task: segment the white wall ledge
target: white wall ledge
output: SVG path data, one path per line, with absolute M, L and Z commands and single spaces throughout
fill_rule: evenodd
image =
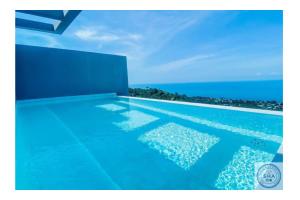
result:
M 16 103 L 17 106 L 25 106 L 36 105 L 53 104 L 66 102 L 70 102 L 86 100 L 100 99 L 115 98 L 117 97 L 116 93 L 104 93 L 100 94 L 83 95 L 71 96 L 56 97 L 46 98 L 33 99 L 23 100 L 17 100 Z
M 212 108 L 221 109 L 238 111 L 247 112 L 258 113 L 263 114 L 267 114 L 274 115 L 283 116 L 283 112 L 281 111 L 277 111 L 258 109 L 248 108 L 229 106 L 218 105 L 199 103 L 186 102 L 178 101 L 165 100 L 146 98 L 137 97 L 123 96 L 119 96 L 119 97 L 131 99 L 145 100 L 149 101 L 162 102 L 176 104 L 188 105 L 202 107 Z

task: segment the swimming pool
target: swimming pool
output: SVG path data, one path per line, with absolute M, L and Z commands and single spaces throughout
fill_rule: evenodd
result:
M 122 97 L 118 97 L 112 94 L 107 94 L 20 101 L 16 101 L 16 189 L 254 189 L 254 163 L 259 162 L 269 162 L 273 160 L 278 149 L 282 143 L 283 125 L 283 117 L 279 114 L 266 114 L 171 103 Z

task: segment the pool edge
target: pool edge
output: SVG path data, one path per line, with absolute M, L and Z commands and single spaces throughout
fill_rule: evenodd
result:
M 175 104 L 188 105 L 200 107 L 214 108 L 218 109 L 231 110 L 237 111 L 248 112 L 273 115 L 283 116 L 283 112 L 281 111 L 275 111 L 259 109 L 250 108 L 246 108 L 230 106 L 215 105 L 202 103 L 183 102 L 179 101 L 164 100 L 147 98 L 137 97 L 123 96 L 119 96 L 117 97 L 132 99 L 145 100 L 149 101 L 162 102 Z
M 87 100 L 98 99 L 115 98 L 117 97 L 116 93 L 102 93 L 100 94 L 81 95 L 71 96 L 54 97 L 46 98 L 34 99 L 18 100 L 14 101 L 16 102 L 16 106 L 27 106 L 33 104 L 37 104 L 41 105 L 46 104 L 52 103 L 50 104 L 57 103 L 72 101 L 72 102 L 75 101 Z

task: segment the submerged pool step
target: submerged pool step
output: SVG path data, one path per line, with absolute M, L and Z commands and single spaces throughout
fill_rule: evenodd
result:
M 255 164 L 260 163 L 266 163 L 271 162 L 275 155 L 264 151 L 253 149 L 247 146 L 242 146 L 233 156 L 233 158 L 223 170 L 219 175 L 216 181 L 215 185 L 218 189 L 233 190 L 250 190 L 255 188 Z
M 277 135 L 266 134 L 266 133 L 259 131 L 255 131 L 247 129 L 241 128 L 236 127 L 204 119 L 188 115 L 182 114 L 175 112 L 162 109 L 144 105 L 136 103 L 124 101 L 120 100 L 122 101 L 117 101 L 120 103 L 141 108 L 160 113 L 174 117 L 189 121 L 203 125 L 217 129 L 219 129 L 234 133 L 234 134 L 238 134 L 251 137 L 274 142 L 281 144 L 282 140 L 282 137 Z
M 157 151 L 168 159 L 172 161 L 177 165 L 183 169 L 188 170 L 205 154 L 216 144 L 221 140 L 217 137 L 206 133 L 202 133 L 190 128 L 174 123 L 169 123 L 145 133 L 138 138 L 139 141 L 146 144 L 151 148 Z

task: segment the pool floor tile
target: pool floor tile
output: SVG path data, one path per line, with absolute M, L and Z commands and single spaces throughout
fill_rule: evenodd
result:
M 219 175 L 215 185 L 219 189 L 231 190 L 233 189 L 242 190 L 246 190 L 255 189 L 255 180 L 254 182 L 255 174 L 255 164 L 261 162 L 271 162 L 274 156 L 274 155 L 263 151 L 250 148 L 251 147 L 243 146 L 234 154 L 233 158 L 230 162 L 225 168 Z
M 158 152 L 162 154 L 168 159 L 172 161 L 177 165 L 185 170 L 189 170 L 205 153 L 209 151 L 210 148 L 219 142 L 219 138 L 215 136 L 209 135 L 205 133 L 201 133 L 193 129 L 185 127 L 175 123 L 169 123 L 143 134 L 137 139 L 143 143 L 148 144 L 150 148 L 157 150 Z

